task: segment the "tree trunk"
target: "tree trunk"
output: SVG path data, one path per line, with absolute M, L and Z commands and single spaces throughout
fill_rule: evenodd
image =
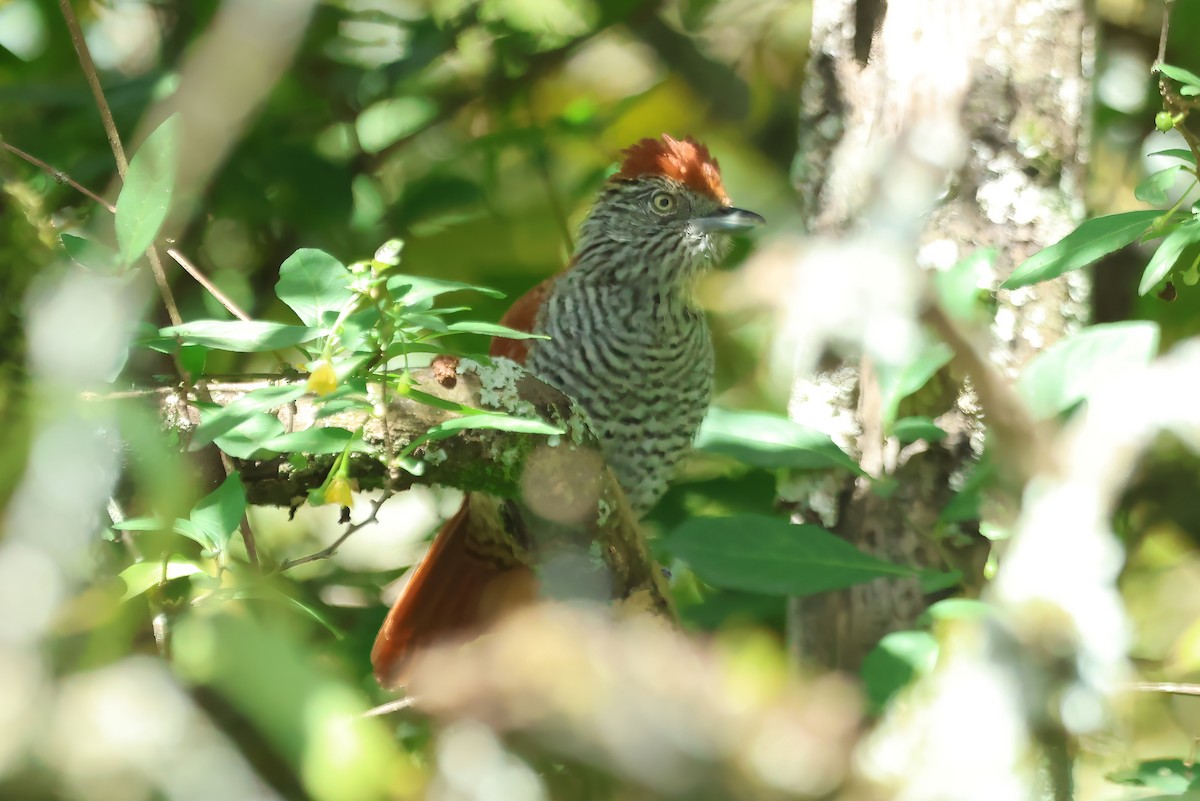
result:
M 901 408 L 907 413 L 933 417 L 948 435 L 942 441 L 901 446 L 883 424 L 881 372 L 930 308 L 931 276 L 988 247 L 996 250 L 985 288 L 993 289 L 1025 258 L 1069 232 L 1079 220 L 1089 112 L 1092 32 L 1081 0 L 913 0 L 888 4 L 874 0 L 815 0 L 811 62 L 802 95 L 801 141 L 794 175 L 813 239 L 798 265 L 799 301 L 791 307 L 789 329 L 801 352 L 789 409 L 794 420 L 826 430 L 856 455 L 867 477 L 802 478 L 782 492 L 799 518 L 824 523 L 863 551 L 926 570 L 960 569 L 968 589 L 977 585 L 987 548 L 976 522 L 946 524 L 940 516 L 983 446 L 979 378 L 972 388 L 954 368 L 944 369 Z M 917 579 L 883 581 L 791 602 L 790 637 L 798 657 L 853 671 L 882 635 L 911 627 L 929 601 Z M 1087 280 L 1074 272 L 1067 278 L 1001 294 L 992 324 L 969 341 L 998 374 L 1013 375 L 1018 367 L 1081 321 Z M 838 368 L 814 372 L 816 356 L 845 343 Z M 815 310 L 812 294 L 842 311 Z

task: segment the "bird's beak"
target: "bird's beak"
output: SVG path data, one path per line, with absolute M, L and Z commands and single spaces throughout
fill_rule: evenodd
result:
M 695 218 L 694 223 L 703 231 L 707 233 L 721 232 L 728 233 L 746 231 L 765 224 L 765 219 L 757 213 L 733 207 L 725 207 L 710 215 Z

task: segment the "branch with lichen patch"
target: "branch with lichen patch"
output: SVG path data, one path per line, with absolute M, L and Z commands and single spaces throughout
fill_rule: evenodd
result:
M 361 489 L 381 489 L 394 494 L 415 485 L 446 485 L 515 506 L 523 522 L 517 531 L 498 526 L 497 541 L 515 554 L 530 554 L 530 532 L 539 543 L 547 531 L 555 538 L 551 548 L 566 543 L 603 568 L 612 600 L 633 600 L 638 607 L 673 617 L 661 569 L 655 564 L 640 528 L 611 472 L 604 466 L 593 435 L 569 398 L 503 359 L 491 368 L 466 362 L 452 381 L 430 369 L 413 371 L 411 389 L 449 403 L 543 420 L 564 430 L 562 435 L 531 434 L 490 428 L 466 428 L 413 449 L 422 466 L 416 470 L 396 469 L 385 454 L 400 452 L 434 427 L 459 418 L 460 414 L 391 392 L 383 413 L 363 409 L 321 416 L 318 401 L 309 395 L 275 413 L 290 432 L 327 427 L 361 432 L 366 452 L 351 454 L 349 475 Z M 239 461 L 238 466 L 250 504 L 297 507 L 306 501 L 307 491 L 322 485 L 336 456 L 311 455 L 300 461 L 280 454 Z M 157 393 L 165 424 L 185 438 L 200 421 L 195 406 L 176 391 L 162 390 Z M 214 402 L 224 407 L 265 386 L 267 382 L 213 383 L 208 386 Z M 381 388 L 371 387 L 371 400 L 379 401 Z

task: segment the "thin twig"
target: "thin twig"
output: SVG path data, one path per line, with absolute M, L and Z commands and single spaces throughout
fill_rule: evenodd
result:
M 115 205 L 104 199 L 83 185 L 74 180 L 71 176 L 34 156 L 0 139 L 0 147 L 6 150 L 29 163 L 41 169 L 59 182 L 67 184 L 79 192 L 103 207 L 111 213 L 115 213 Z
M 120 136 L 102 88 L 101 82 L 85 38 L 70 4 L 70 0 L 60 0 L 60 9 L 67 26 L 83 72 L 92 91 L 122 182 L 125 177 L 128 167 L 128 160 L 121 141 Z M 156 248 L 152 245 L 146 253 L 155 280 L 172 325 L 181 325 L 183 321 Z
M 98 74 L 84 35 L 72 8 L 69 0 L 59 0 L 60 9 L 85 76 L 91 90 L 102 120 L 103 127 L 116 161 L 119 174 L 123 181 L 128 167 L 128 161 L 110 108 L 103 91 Z
M 128 170 L 128 161 L 96 68 L 84 36 L 69 0 L 60 0 L 60 9 L 68 29 L 83 72 L 93 94 L 122 182 Z M 183 321 L 164 269 L 157 247 L 153 244 L 146 250 L 146 256 L 170 321 L 175 326 L 181 325 Z M 182 396 L 184 400 L 193 388 L 200 399 L 208 401 L 211 397 L 203 381 L 192 381 L 177 352 L 170 357 L 183 385 Z M 247 515 L 242 515 L 241 528 L 250 563 L 258 568 L 257 552 Z M 224 452 L 218 451 L 226 476 L 232 475 L 236 469 L 231 460 Z
M 383 704 L 375 707 L 363 713 L 360 717 L 373 717 L 386 715 L 412 708 L 415 699 L 406 696 Z
M 368 516 L 359 522 L 349 524 L 344 532 L 333 543 L 321 550 L 295 559 L 283 561 L 279 568 L 280 572 L 305 564 L 329 558 L 334 555 L 339 547 L 353 534 L 370 523 L 377 522 L 379 512 L 384 503 L 395 494 L 391 489 L 384 491 L 382 495 L 372 502 L 372 507 Z
M 1019 469 L 1021 483 L 1025 484 L 1041 473 L 1054 468 L 1054 463 L 1047 446 L 1047 437 L 1051 430 L 1046 425 L 1034 420 L 1010 381 L 987 359 L 937 302 L 930 302 L 922 313 L 922 319 L 952 349 L 956 363 L 971 377 L 988 421 L 990 430 L 999 445 L 1012 455 L 1012 463 Z
M 1200 684 L 1164 682 L 1138 682 L 1130 685 L 1129 690 L 1140 692 L 1148 692 L 1177 695 L 1192 696 L 1200 696 Z
M 243 321 L 252 320 L 251 316 L 242 309 L 230 298 L 226 295 L 202 272 L 194 264 L 175 248 L 168 248 L 166 253 L 190 275 L 226 309 L 235 317 Z
M 1171 14 L 1173 10 L 1174 0 L 1163 0 L 1163 9 L 1159 47 L 1155 65 L 1163 64 L 1165 60 L 1167 43 L 1170 25 Z
M 111 213 L 115 213 L 116 209 L 114 205 L 74 179 L 69 174 L 18 148 L 0 139 L 0 147 L 42 170 L 58 181 L 67 184 Z M 250 316 L 225 294 L 192 262 L 176 248 L 168 248 L 166 252 L 175 261 L 223 306 L 227 310 L 235 317 L 244 321 L 251 320 Z
M 551 210 L 568 253 L 574 250 L 572 234 L 565 209 L 554 184 L 549 163 L 549 149 L 547 139 L 543 136 L 538 139 L 532 154 L 534 165 L 542 182 Z M 542 130 L 538 125 L 536 115 L 530 94 L 526 93 L 525 98 L 530 127 L 536 130 Z

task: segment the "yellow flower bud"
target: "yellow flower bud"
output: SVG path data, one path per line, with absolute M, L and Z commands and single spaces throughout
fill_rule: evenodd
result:
M 308 390 L 320 396 L 328 395 L 337 388 L 337 377 L 334 368 L 328 361 L 321 360 L 311 372 L 306 385 Z
M 336 476 L 330 480 L 325 492 L 325 502 L 347 507 L 352 505 L 352 487 L 349 480 L 340 476 Z

